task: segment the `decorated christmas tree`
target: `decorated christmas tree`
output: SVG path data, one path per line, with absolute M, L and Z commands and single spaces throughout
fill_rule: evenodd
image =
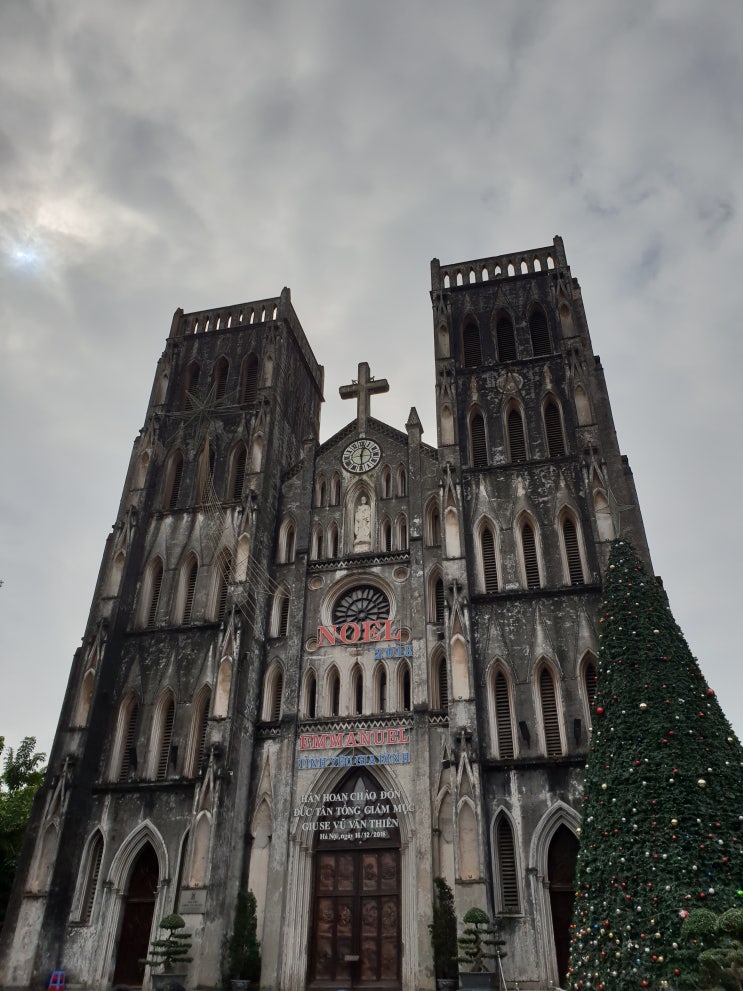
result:
M 691 910 L 702 906 L 720 912 L 743 901 L 743 751 L 671 614 L 664 591 L 645 568 L 626 539 L 613 543 L 606 575 L 600 624 L 601 638 L 591 746 L 586 774 L 580 852 L 578 861 L 569 982 L 571 989 L 618 991 L 682 987 L 690 946 L 680 938 L 683 921 Z

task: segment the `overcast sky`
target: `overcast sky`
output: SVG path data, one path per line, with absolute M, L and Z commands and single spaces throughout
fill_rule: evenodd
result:
M 177 306 L 187 311 L 275 296 L 285 284 L 326 378 L 323 440 L 355 415 L 337 394 L 363 360 L 390 383 L 390 394 L 373 399 L 373 414 L 403 430 L 410 406 L 417 406 L 429 443 L 436 443 L 429 261 L 435 256 L 445 263 L 542 246 L 562 234 L 573 274 L 581 283 L 594 347 L 605 368 L 620 444 L 634 471 L 655 569 L 662 576 L 677 620 L 739 734 L 743 731 L 740 635 L 742 528 L 736 494 L 741 486 L 742 307 L 743 15 L 739 1 L 458 2 L 371 0 L 264 2 L 1 0 L 0 15 L 0 398 L 2 414 L 0 530 L 0 730 L 12 745 L 28 734 L 49 748 L 72 657 L 83 633 L 105 539 L 114 521 L 132 443 L 142 425 L 154 371 Z

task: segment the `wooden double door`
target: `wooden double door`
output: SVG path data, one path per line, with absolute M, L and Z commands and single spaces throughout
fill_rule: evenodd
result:
M 359 988 L 399 991 L 401 984 L 400 869 L 400 850 L 393 848 L 369 849 L 363 848 L 325 850 L 316 852 L 310 968 L 310 987 L 314 989 Z

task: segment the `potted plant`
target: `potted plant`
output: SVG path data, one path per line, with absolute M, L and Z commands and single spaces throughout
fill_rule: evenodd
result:
M 460 954 L 458 961 L 466 967 L 466 971 L 460 973 L 460 984 L 462 989 L 489 989 L 495 987 L 496 976 L 500 979 L 502 975 L 501 960 L 506 954 L 500 949 L 506 942 L 499 938 L 497 930 L 483 910 L 473 907 L 466 912 L 463 918 L 464 928 L 458 939 Z M 494 969 L 489 969 L 486 963 L 487 959 L 496 961 Z
M 256 898 L 251 891 L 241 891 L 238 896 L 233 929 L 228 946 L 228 974 L 233 991 L 247 991 L 251 982 L 259 982 L 261 969 L 260 946 L 257 936 Z
M 173 982 L 183 985 L 187 970 L 187 965 L 193 958 L 189 955 L 192 937 L 189 932 L 184 932 L 185 922 L 181 916 L 175 913 L 162 918 L 158 928 L 167 934 L 151 941 L 148 958 L 143 962 L 153 968 L 152 981 L 153 988 L 158 991 Z M 154 972 L 155 968 L 163 968 L 158 974 Z
M 435 891 L 433 905 L 433 922 L 428 926 L 431 938 L 435 973 L 438 991 L 452 991 L 457 985 L 458 972 L 457 959 L 457 928 L 453 893 L 445 879 L 438 877 L 434 879 Z

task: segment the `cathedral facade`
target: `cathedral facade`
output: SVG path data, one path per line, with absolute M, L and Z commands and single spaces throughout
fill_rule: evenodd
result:
M 448 880 L 459 917 L 475 905 L 497 920 L 508 954 L 502 965 L 507 984 L 522 991 L 560 986 L 566 972 L 582 784 L 595 686 L 601 575 L 612 537 L 625 533 L 647 559 L 647 548 L 631 472 L 618 447 L 601 366 L 593 352 L 578 284 L 557 236 L 550 246 L 455 265 L 431 264 L 432 335 L 436 385 L 436 444 L 427 444 L 414 407 L 402 429 L 372 416 L 373 396 L 388 389 L 364 361 L 342 394 L 356 416 L 327 442 L 318 442 L 324 378 L 285 288 L 279 297 L 194 313 L 176 311 L 105 552 L 82 645 L 76 653 L 44 787 L 38 796 L 0 948 L 0 987 L 44 987 L 50 971 L 64 970 L 69 988 L 148 987 L 152 975 L 142 962 L 162 917 L 178 911 L 194 938 L 187 987 L 222 987 L 238 892 L 251 889 L 257 900 L 262 987 L 293 991 L 362 988 L 403 991 L 436 986 L 430 935 L 435 877 Z

